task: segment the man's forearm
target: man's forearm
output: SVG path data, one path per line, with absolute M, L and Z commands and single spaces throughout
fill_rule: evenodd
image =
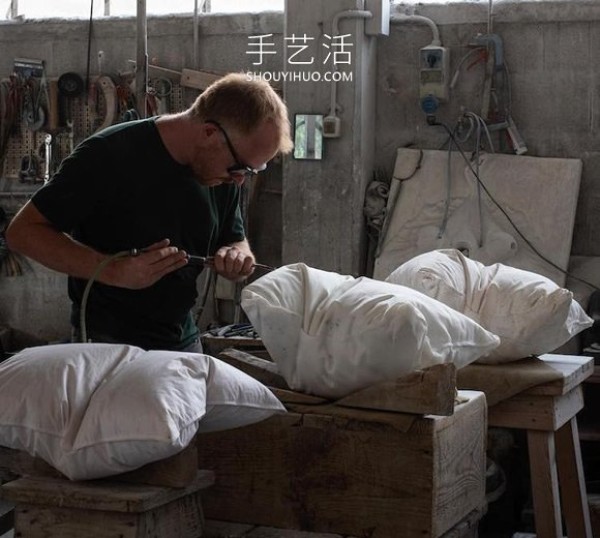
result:
M 26 256 L 56 271 L 80 278 L 89 278 L 97 266 L 106 256 L 82 244 L 75 241 L 67 235 L 55 229 L 48 223 L 39 218 L 39 213 L 34 206 L 29 205 L 13 219 L 7 230 L 6 235 L 7 242 L 10 249 Z
M 93 249 L 74 240 L 69 236 L 56 229 L 30 202 L 15 217 L 7 230 L 6 236 L 9 248 L 35 260 L 52 269 L 78 278 L 89 279 L 96 271 L 100 264 L 111 255 L 98 252 Z M 175 271 L 187 264 L 186 253 L 175 247 L 171 247 L 169 239 L 165 238 L 151 245 L 147 245 L 138 256 L 123 256 L 110 262 L 97 277 L 98 281 L 109 285 L 131 289 L 141 289 L 152 285 L 168 273 Z

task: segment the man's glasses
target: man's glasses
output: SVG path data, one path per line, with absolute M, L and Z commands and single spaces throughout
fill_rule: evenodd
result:
M 266 169 L 267 165 L 263 164 L 260 168 L 256 169 L 241 163 L 237 153 L 234 148 L 228 135 L 222 126 L 217 121 L 211 120 L 206 120 L 206 123 L 209 123 L 217 127 L 223 135 L 226 143 L 231 154 L 234 159 L 235 163 L 231 166 L 227 168 L 227 171 L 230 176 L 243 176 L 245 181 L 251 179 L 260 172 Z

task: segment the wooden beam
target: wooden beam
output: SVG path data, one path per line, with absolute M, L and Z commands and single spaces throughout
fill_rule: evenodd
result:
M 202 71 L 197 71 L 189 69 L 183 69 L 181 74 L 180 85 L 186 87 L 202 90 L 206 89 L 209 85 L 223 77 L 225 75 Z
M 325 404 L 330 402 L 324 398 L 319 397 L 299 392 L 288 390 L 270 387 L 270 389 L 273 393 L 282 403 L 287 404 L 314 405 L 318 405 Z
M 169 69 L 155 65 L 149 65 L 148 68 L 149 76 L 152 78 L 165 78 L 175 82 L 179 83 L 181 79 L 181 72 L 175 70 Z
M 0 486 L 0 493 L 3 499 L 19 504 L 43 505 L 47 507 L 68 507 L 82 509 L 132 513 L 143 512 L 163 505 L 197 491 L 208 488 L 214 484 L 214 472 L 206 470 L 196 471 L 192 484 L 184 488 L 174 488 L 135 484 L 126 484 L 110 480 L 97 480 L 76 482 L 58 478 L 25 477 Z
M 440 364 L 423 370 L 419 370 L 393 380 L 375 384 L 336 401 L 335 404 L 347 407 L 419 414 L 430 414 L 448 416 L 453 413 L 456 384 L 456 367 L 452 364 Z
M 189 486 L 195 480 L 197 465 L 197 450 L 194 442 L 182 451 L 175 455 L 146 465 L 138 469 L 111 477 L 112 480 L 121 482 L 179 488 Z M 59 478 L 67 479 L 63 474 L 40 458 L 33 457 L 23 451 L 11 449 L 6 447 L 0 447 L 0 476 L 20 476 L 29 475 L 38 477 Z
M 259 358 L 247 353 L 231 348 L 221 352 L 218 356 L 219 359 L 237 368 L 255 379 L 268 386 L 289 391 L 290 388 L 285 379 L 279 373 L 278 368 L 276 363 Z

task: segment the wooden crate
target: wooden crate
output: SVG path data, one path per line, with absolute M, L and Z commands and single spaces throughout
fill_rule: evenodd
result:
M 357 537 L 383 538 L 440 537 L 473 510 L 478 510 L 485 502 L 485 453 L 486 405 L 483 393 L 466 391 L 459 394 L 468 400 L 456 406 L 453 416 L 412 416 L 398 413 L 345 409 L 329 405 L 297 406 L 293 411 L 251 426 L 228 431 L 199 435 L 198 442 L 200 468 L 215 470 L 216 482 L 203 504 L 207 517 L 213 519 L 311 531 L 347 534 Z
M 211 485 L 214 479 L 212 473 L 201 470 L 191 484 L 183 488 L 127 484 L 102 480 L 74 482 L 61 478 L 37 477 L 25 477 L 0 486 L 0 494 L 3 499 L 15 503 L 14 528 L 15 536 L 26 538 L 117 538 L 198 538 L 203 533 L 203 516 L 200 498 L 201 491 Z

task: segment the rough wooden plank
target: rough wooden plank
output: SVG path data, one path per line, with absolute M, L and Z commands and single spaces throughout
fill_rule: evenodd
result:
M 138 538 L 138 514 L 114 512 L 107 518 L 107 513 L 100 511 L 75 509 L 55 507 L 45 507 L 37 505 L 19 504 L 15 510 L 15 535 L 30 538 L 80 538 L 84 536 L 88 538 L 113 538 L 117 535 L 121 538 Z
M 181 73 L 180 82 L 181 86 L 202 90 L 206 89 L 209 85 L 223 77 L 225 75 L 202 71 L 197 71 L 184 68 Z
M 485 498 L 486 446 L 487 418 L 484 396 L 480 393 L 470 393 L 466 402 L 456 406 L 454 415 L 437 421 L 438 425 L 433 432 L 433 445 L 436 451 L 432 490 L 436 507 L 432 536 L 439 536 L 457 524 L 457 510 L 464 516 L 474 509 L 480 512 L 486 504 Z M 479 405 L 473 405 L 473 398 L 479 399 Z M 464 431 L 467 423 L 473 432 Z
M 214 474 L 209 471 L 198 471 L 195 480 L 191 485 L 184 488 L 169 488 L 146 485 L 135 485 L 99 480 L 83 482 L 72 482 L 64 479 L 28 477 L 19 479 L 0 486 L 0 496 L 4 499 L 19 504 L 32 504 L 104 511 L 129 512 L 143 512 L 165 504 L 174 500 L 208 487 L 214 483 Z
M 452 364 L 440 364 L 424 370 L 418 370 L 395 380 L 375 384 L 336 401 L 335 404 L 348 407 L 390 411 L 405 413 L 451 415 L 454 409 L 454 401 L 456 386 L 456 367 Z
M 592 538 L 592 532 L 580 446 L 576 417 L 573 418 L 555 433 L 556 453 L 563 513 L 567 528 L 567 536 L 574 537 Z
M 376 538 L 419 538 L 439 536 L 484 502 L 484 477 L 485 399 L 483 393 L 472 393 L 469 402 L 459 406 L 452 417 L 434 416 L 416 417 L 414 422 L 430 422 L 431 426 L 404 433 L 385 423 L 374 420 L 344 419 L 339 416 L 305 415 L 289 413 L 243 428 L 200 435 L 198 446 L 201 467 L 210 466 L 219 478 L 204 500 L 205 513 L 210 518 L 284 528 Z M 374 411 L 343 409 L 365 415 L 383 415 Z
M 143 484 L 179 488 L 191 485 L 194 481 L 198 467 L 198 463 L 197 450 L 194 442 L 192 443 L 183 450 L 177 454 L 159 461 L 153 462 L 131 472 L 115 475 L 111 480 L 136 484 Z
M 0 469 L 4 472 L 17 476 L 28 475 L 33 475 L 41 477 L 46 477 L 65 478 L 63 474 L 47 463 L 43 459 L 33 457 L 24 451 L 17 450 L 6 447 L 0 446 Z
M 453 413 L 456 382 L 456 367 L 452 364 L 442 364 L 423 370 L 416 371 L 392 381 L 375 384 L 334 402 L 335 405 L 352 408 L 389 411 L 404 413 L 448 415 Z M 230 348 L 221 352 L 217 358 L 237 368 L 270 387 L 282 390 L 274 390 L 275 395 L 284 403 L 313 405 L 327 402 L 326 399 L 290 390 L 286 381 L 280 374 L 276 363 L 262 359 L 240 350 Z
M 360 428 L 364 427 L 364 424 L 370 424 L 373 429 L 379 429 L 385 426 L 390 427 L 401 432 L 408 432 L 419 417 L 418 415 L 351 408 L 329 404 L 316 405 L 294 404 L 290 403 L 285 406 L 290 411 L 303 414 L 305 421 L 311 420 L 322 421 L 333 421 L 339 426 L 351 429 L 355 427 Z M 427 425 L 424 425 L 425 428 L 430 427 L 430 423 L 426 421 Z M 318 418 L 314 419 L 313 415 L 327 418 Z
M 489 407 L 494 406 L 498 403 L 529 390 L 533 387 L 562 380 L 562 374 L 548 365 L 540 359 L 531 357 L 508 363 L 491 365 L 474 363 L 460 369 L 457 373 L 457 384 L 459 389 L 465 389 L 480 390 L 485 392 Z
M 491 426 L 550 431 L 556 431 L 579 412 L 583 407 L 583 393 L 580 385 L 567 394 L 554 396 L 531 395 L 523 393 L 490 407 L 488 421 Z
M 148 73 L 151 78 L 166 78 L 174 82 L 179 83 L 181 79 L 182 73 L 178 71 L 150 64 L 148 67 Z
M 273 362 L 262 359 L 240 350 L 229 348 L 219 353 L 218 358 L 235 367 L 268 386 L 290 391 L 290 388 L 286 381 L 279 372 L 277 365 Z
M 527 434 L 529 454 L 530 470 L 536 530 L 538 536 L 546 538 L 563 538 L 559 494 L 558 478 L 555 455 L 554 434 L 550 432 L 528 430 Z
M 311 395 L 294 391 L 269 387 L 273 393 L 282 403 L 287 404 L 316 405 L 320 405 L 325 403 L 329 403 L 326 399 Z
M 139 484 L 145 484 L 169 487 L 184 487 L 191 484 L 196 476 L 195 471 L 198 467 L 197 462 L 197 450 L 191 445 L 179 453 L 169 458 L 148 464 L 134 471 L 113 476 L 110 480 Z M 64 475 L 40 458 L 36 458 L 23 451 L 16 450 L 5 447 L 0 447 L 0 470 L 17 476 L 32 475 L 38 477 L 50 477 L 67 479 Z
M 594 361 L 593 357 L 546 354 L 539 357 L 546 365 L 552 368 L 561 374 L 562 378 L 556 381 L 533 387 L 527 390 L 529 394 L 552 395 L 559 395 L 568 393 L 575 387 L 579 385 L 594 373 Z
M 17 506 L 15 517 L 15 536 L 25 536 L 32 538 L 113 538 L 117 536 L 121 538 L 197 538 L 202 535 L 203 517 L 199 493 L 194 493 L 143 513 L 110 512 L 88 509 L 77 509 L 61 507 L 51 507 L 25 504 Z

